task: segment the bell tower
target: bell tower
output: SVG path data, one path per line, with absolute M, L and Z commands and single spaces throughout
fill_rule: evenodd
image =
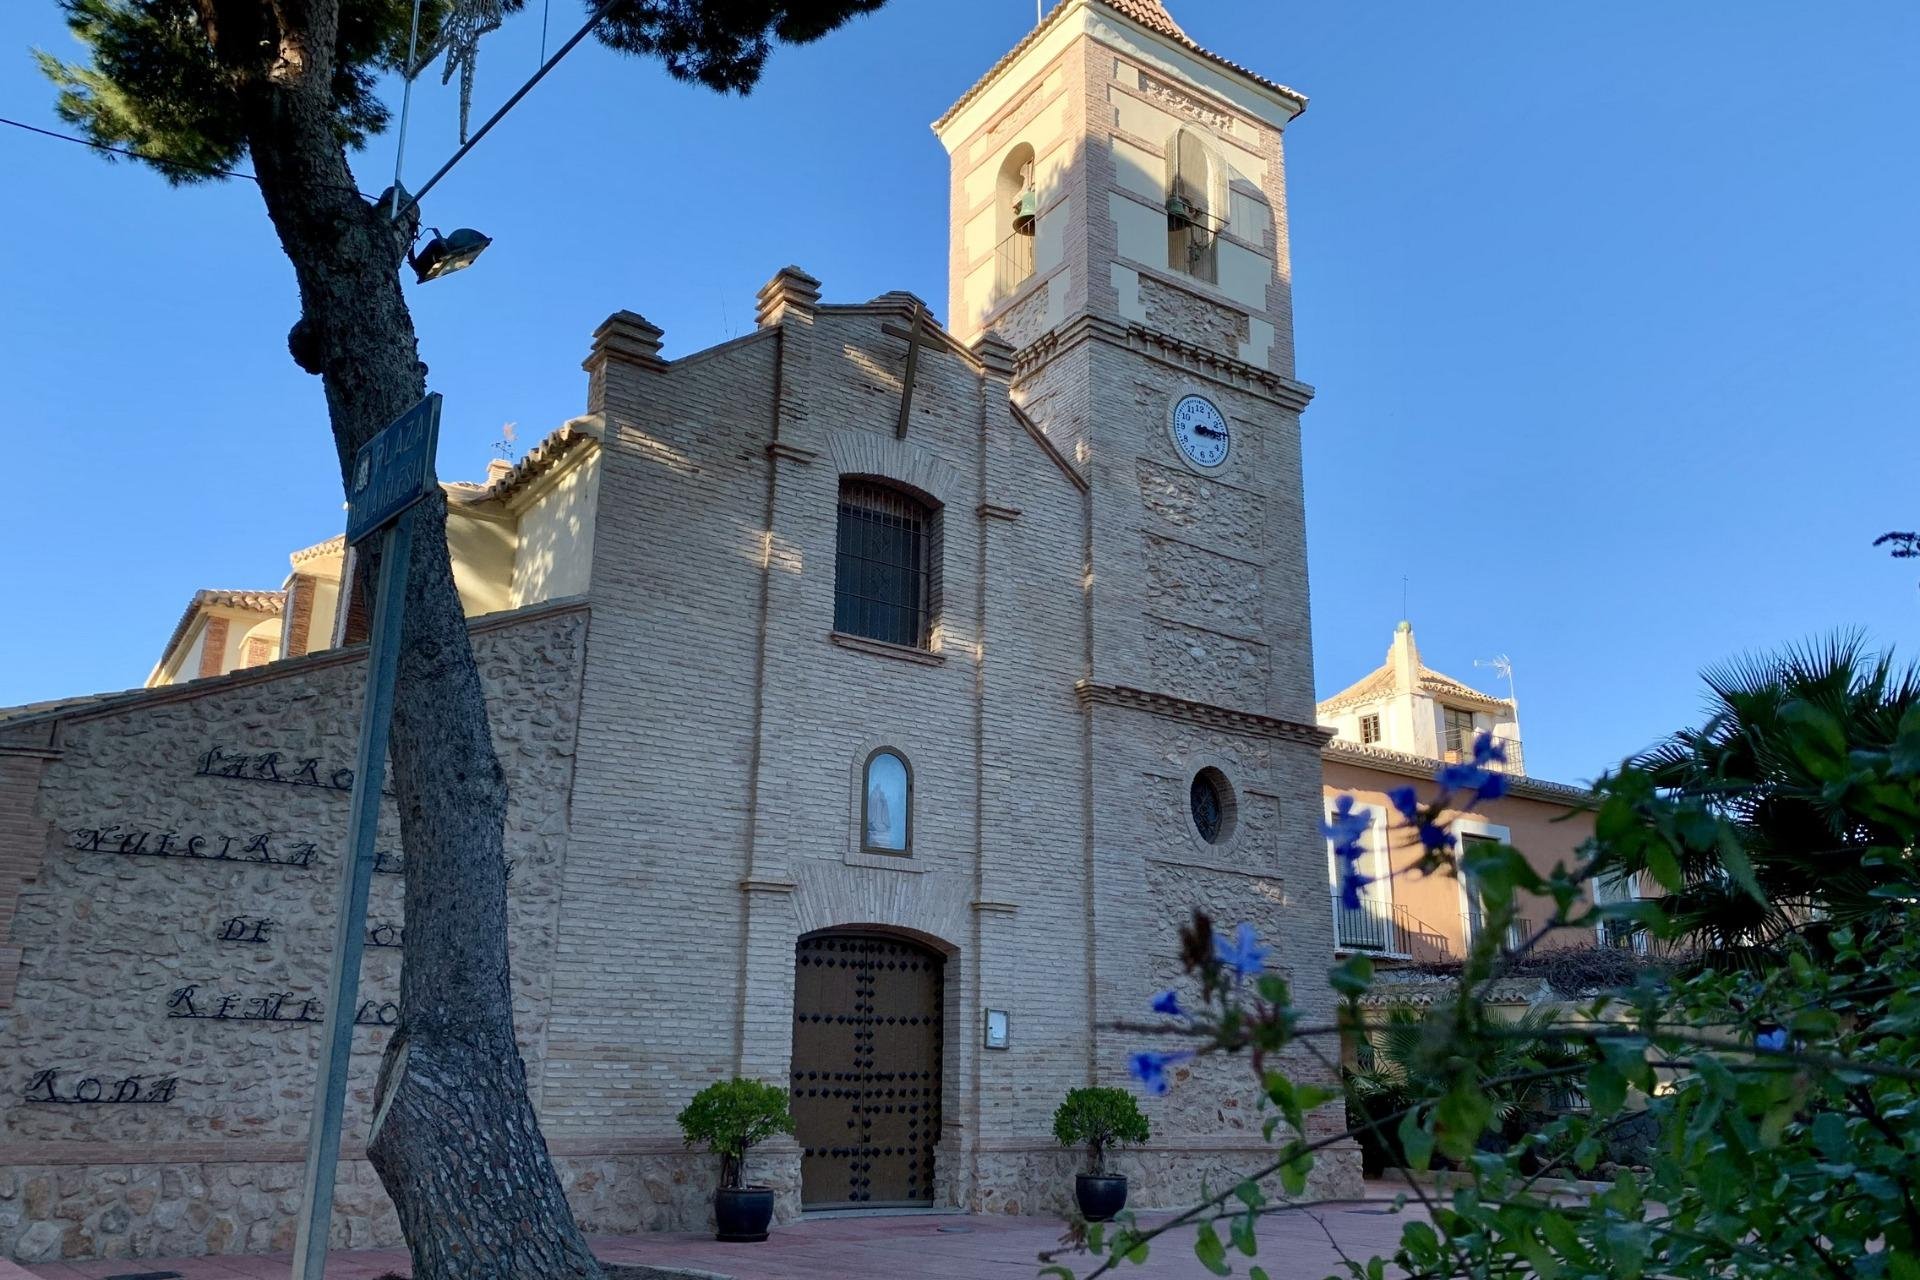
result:
M 969 344 L 992 332 L 1014 348 L 1013 404 L 1085 478 L 1087 663 L 1074 691 L 1086 715 L 1090 831 L 1084 865 L 1093 974 L 1089 999 L 1090 1078 L 1124 1084 L 1129 1051 L 1147 1047 L 1109 1028 L 1142 1017 L 1149 998 L 1178 978 L 1176 930 L 1198 906 L 1223 929 L 1252 922 L 1311 1020 L 1334 1013 L 1324 974 L 1334 953 L 1321 822 L 1321 748 L 1328 734 L 1315 725 L 1299 424 L 1312 390 L 1295 379 L 1283 133 L 1307 106 L 1304 96 L 1201 47 L 1158 0 L 1063 0 L 933 126 L 951 158 L 950 331 Z M 1245 1063 L 1196 1063 L 1192 1092 L 1155 1101 L 1156 1146 L 1169 1143 L 1167 1178 L 1180 1182 L 1185 1138 L 1196 1151 L 1236 1149 L 1225 1096 L 1246 1094 Z M 1340 1154 L 1323 1163 L 1328 1188 L 1357 1185 L 1357 1164 Z M 1316 1134 L 1343 1127 L 1332 1113 L 1314 1118 Z M 1325 1073 L 1300 1061 L 1302 1079 Z
M 965 342 L 992 327 L 1018 348 L 1082 315 L 1168 330 L 1183 329 L 1217 353 L 1290 378 L 1293 364 L 1282 132 L 1307 105 L 1304 97 L 1199 47 L 1158 0 L 1065 0 L 933 126 L 951 156 L 950 314 L 952 331 Z

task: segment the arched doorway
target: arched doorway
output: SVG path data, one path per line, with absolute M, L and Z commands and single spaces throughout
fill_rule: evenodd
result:
M 940 1132 L 944 957 L 928 948 L 892 935 L 835 931 L 804 938 L 797 944 L 791 1092 L 797 1139 L 802 1149 L 802 1205 L 809 1209 L 931 1205 L 934 1197 L 935 1148 Z

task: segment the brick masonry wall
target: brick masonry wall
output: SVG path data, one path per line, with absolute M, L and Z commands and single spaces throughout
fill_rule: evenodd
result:
M 32 858 L 9 941 L 21 954 L 15 999 L 0 1014 L 0 1256 L 30 1259 L 255 1251 L 291 1245 L 333 927 L 331 914 L 349 803 L 345 789 L 259 781 L 261 774 L 325 782 L 352 763 L 363 670 L 357 654 L 337 651 L 79 711 L 59 726 L 58 755 L 46 761 L 34 793 L 8 792 L 0 823 L 11 863 L 27 840 Z M 479 626 L 474 637 L 499 755 L 511 793 L 507 833 L 516 1020 L 533 1081 L 541 1077 L 586 613 L 580 606 L 541 608 Z M 374 945 L 366 952 L 345 1132 L 365 1134 L 367 1102 L 397 996 L 400 950 Z M 394 1240 L 392 1211 L 364 1161 L 344 1165 L 333 1229 L 339 1245 Z M 402 877 L 378 873 L 368 916 L 375 941 L 399 941 Z M 381 835 L 398 849 L 391 805 Z

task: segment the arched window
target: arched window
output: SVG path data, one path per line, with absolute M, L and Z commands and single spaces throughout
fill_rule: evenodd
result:
M 841 483 L 838 511 L 834 627 L 837 632 L 909 647 L 927 646 L 934 584 L 933 566 L 938 514 L 925 503 L 900 489 L 869 478 L 847 477 Z
M 996 296 L 1006 296 L 1032 276 L 1035 266 L 1034 248 L 1037 230 L 1038 196 L 1035 181 L 1035 153 L 1031 144 L 1021 143 L 1011 149 L 1003 161 L 996 182 Z
M 1217 234 L 1225 225 L 1225 185 L 1220 162 L 1197 131 L 1184 128 L 1177 130 L 1166 146 L 1167 176 L 1168 261 L 1171 268 L 1210 282 L 1217 282 Z
M 861 813 L 861 846 L 864 852 L 907 855 L 911 853 L 912 823 L 912 772 L 904 756 L 890 748 L 881 748 L 871 754 L 864 765 Z

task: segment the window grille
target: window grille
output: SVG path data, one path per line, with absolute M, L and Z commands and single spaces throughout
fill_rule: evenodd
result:
M 1363 745 L 1374 745 L 1379 743 L 1382 739 L 1381 717 L 1377 714 L 1371 714 L 1361 717 L 1360 722 L 1361 741 Z
M 839 632 L 905 646 L 924 647 L 927 643 L 931 593 L 931 554 L 932 514 L 926 506 L 901 491 L 873 481 L 851 480 L 842 483 L 838 512 L 834 627 Z

